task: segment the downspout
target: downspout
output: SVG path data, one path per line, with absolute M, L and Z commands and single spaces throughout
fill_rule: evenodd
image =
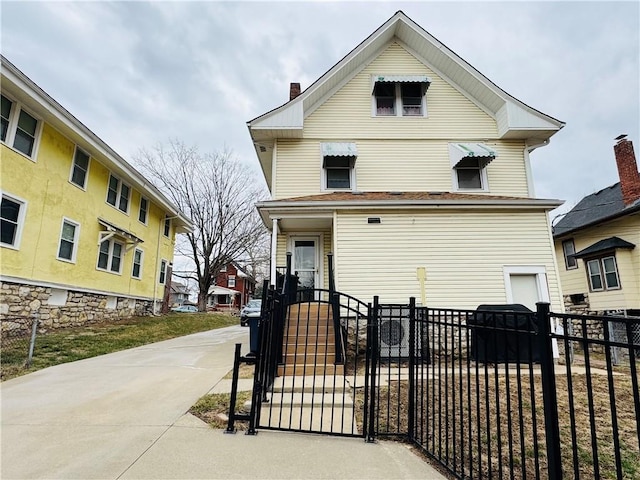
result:
M 524 151 L 524 158 L 527 181 L 528 195 L 531 198 L 535 198 L 535 190 L 533 181 L 533 177 L 530 160 L 530 153 L 536 149 L 545 146 L 549 144 L 549 140 L 546 140 L 541 143 L 536 144 L 532 145 L 525 144 Z
M 271 221 L 273 222 L 272 227 L 271 249 L 270 276 L 270 284 L 276 286 L 276 268 L 277 246 L 278 224 L 279 219 L 275 218 Z

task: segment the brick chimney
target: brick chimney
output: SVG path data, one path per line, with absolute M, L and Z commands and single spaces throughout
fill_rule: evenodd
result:
M 640 176 L 637 165 L 632 142 L 626 139 L 626 135 L 621 135 L 615 139 L 618 141 L 614 147 L 614 151 L 619 175 L 623 200 L 625 206 L 631 205 L 640 198 Z
M 300 83 L 290 83 L 290 100 L 292 100 L 296 98 L 296 97 L 300 95 L 301 91 Z

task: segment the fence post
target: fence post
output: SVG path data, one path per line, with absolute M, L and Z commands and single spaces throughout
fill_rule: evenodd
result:
M 415 375 L 414 377 L 416 348 L 415 341 L 416 337 L 415 333 L 416 325 L 416 301 L 415 297 L 410 297 L 409 306 L 409 385 L 408 400 L 409 404 L 408 409 L 408 433 L 409 439 L 414 440 L 415 424 Z
M 237 395 L 237 387 L 239 375 L 240 353 L 241 347 L 241 343 L 236 343 L 235 346 L 233 371 L 229 410 L 228 421 L 227 427 L 224 433 L 236 433 L 234 426 L 235 419 L 236 415 L 235 411 Z
M 544 412 L 546 445 L 548 464 L 548 480 L 562 480 L 562 467 L 560 449 L 560 443 L 559 424 L 557 408 L 557 395 L 552 347 L 552 340 L 550 336 L 550 305 L 544 301 L 537 304 L 537 322 L 541 361 L 541 369 Z
M 371 361 L 370 372 L 367 372 L 370 376 L 369 411 L 366 442 L 375 442 L 375 434 L 376 436 L 375 426 L 377 417 L 376 412 L 376 382 L 377 366 L 378 344 L 378 322 L 379 300 L 379 296 L 374 296 L 374 300 L 373 309 L 369 311 L 368 328 L 368 340 L 367 351 L 370 356 Z
M 31 365 L 34 351 L 38 322 L 38 313 L 34 311 L 33 318 L 32 328 L 29 347 L 28 356 L 26 363 L 26 367 L 29 368 Z

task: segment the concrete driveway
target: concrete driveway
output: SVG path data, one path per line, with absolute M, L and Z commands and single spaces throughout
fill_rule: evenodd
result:
M 236 326 L 187 336 L 77 362 L 56 366 L 0 384 L 1 416 L 1 457 L 0 478 L 5 479 L 74 479 L 166 478 L 179 479 L 204 478 L 434 478 L 444 478 L 432 469 L 405 446 L 393 443 L 367 444 L 362 440 L 263 431 L 253 438 L 242 434 L 226 435 L 186 413 L 199 397 L 211 390 L 232 367 L 234 343 L 244 342 L 243 352 L 247 350 L 248 329 Z

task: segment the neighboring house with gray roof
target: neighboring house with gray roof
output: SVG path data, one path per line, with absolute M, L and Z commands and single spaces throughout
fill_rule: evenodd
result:
M 183 305 L 189 302 L 189 288 L 185 285 L 180 283 L 172 282 L 171 285 L 169 304 L 173 306 L 178 305 Z
M 582 311 L 597 312 L 619 310 L 640 314 L 640 248 L 636 248 L 640 243 L 640 179 L 632 142 L 620 135 L 614 149 L 620 182 L 585 197 L 553 227 L 554 242 L 558 261 L 565 306 L 568 311 Z

